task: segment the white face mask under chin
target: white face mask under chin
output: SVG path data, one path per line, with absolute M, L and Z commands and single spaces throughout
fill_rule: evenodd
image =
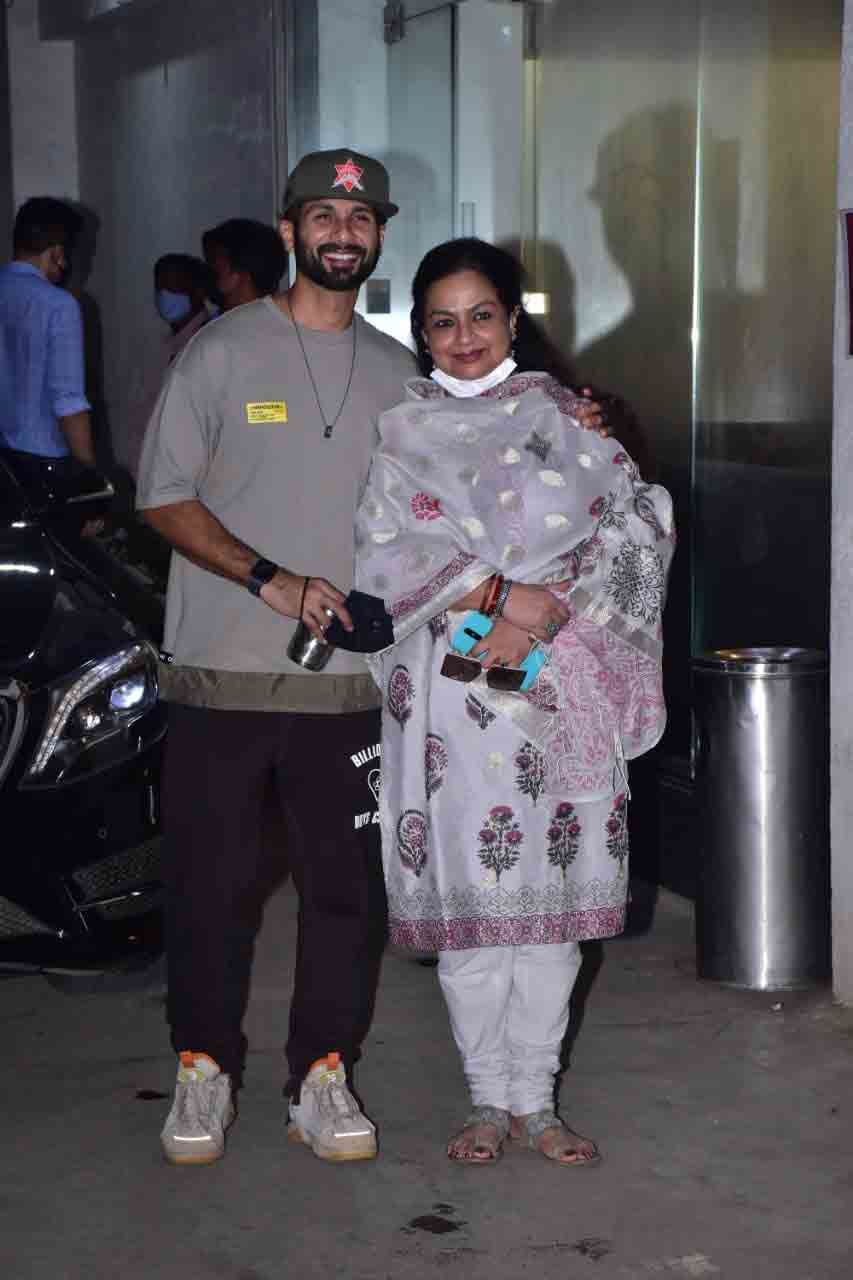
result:
M 517 367 L 515 360 L 507 357 L 487 375 L 477 379 L 458 379 L 446 373 L 437 367 L 430 374 L 431 379 L 453 396 L 465 398 L 477 396 L 504 381 Z

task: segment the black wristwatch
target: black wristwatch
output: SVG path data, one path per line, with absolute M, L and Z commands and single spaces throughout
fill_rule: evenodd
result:
M 269 560 L 261 558 L 256 561 L 250 570 L 247 585 L 249 592 L 256 597 L 260 596 L 261 587 L 270 582 L 279 570 L 279 566 Z

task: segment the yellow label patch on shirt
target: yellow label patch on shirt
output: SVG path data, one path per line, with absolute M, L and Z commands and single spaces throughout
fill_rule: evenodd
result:
M 247 424 L 285 423 L 288 421 L 287 404 L 283 401 L 273 401 L 271 402 L 255 402 L 246 404 Z

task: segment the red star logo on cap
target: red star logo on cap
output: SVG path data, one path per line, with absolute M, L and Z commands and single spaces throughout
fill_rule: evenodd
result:
M 343 187 L 349 195 L 354 189 L 365 190 L 360 182 L 364 172 L 362 168 L 355 164 L 352 158 L 348 158 L 344 164 L 335 164 L 336 176 L 331 188 Z

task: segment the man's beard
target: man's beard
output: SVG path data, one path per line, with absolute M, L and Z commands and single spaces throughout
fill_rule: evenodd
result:
M 327 243 L 322 244 L 309 254 L 298 232 L 294 230 L 294 254 L 297 270 L 302 275 L 321 287 L 334 292 L 346 292 L 357 290 L 372 274 L 380 258 L 381 246 L 377 245 L 374 253 L 369 253 L 356 243 L 343 245 Z M 322 255 L 338 252 L 358 253 L 362 260 L 353 268 L 326 268 L 322 260 Z

